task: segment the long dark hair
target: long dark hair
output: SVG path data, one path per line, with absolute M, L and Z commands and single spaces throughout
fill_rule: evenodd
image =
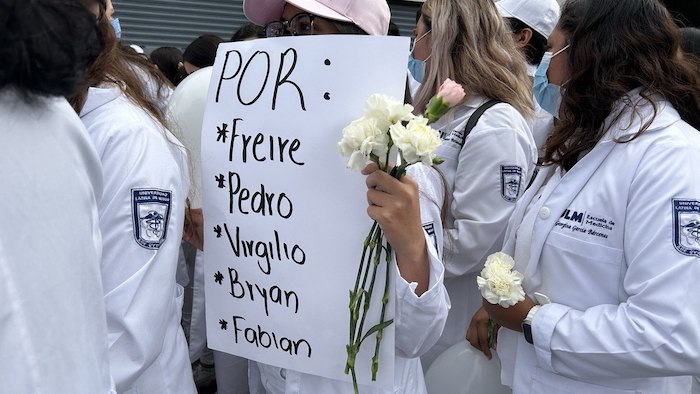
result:
M 86 65 L 99 54 L 101 49 L 93 16 L 78 0 L 1 0 L 0 5 L 0 37 L 4 38 L 0 50 L 0 89 L 11 88 L 18 92 L 20 97 L 26 101 L 31 101 L 38 96 L 69 96 L 75 93 L 82 83 Z
M 592 148 L 606 132 L 605 121 L 609 116 L 619 117 L 622 113 L 613 113 L 616 103 L 634 89 L 641 87 L 641 102 L 631 103 L 633 112 L 639 105 L 651 104 L 656 117 L 658 106 L 655 102 L 655 97 L 660 97 L 671 103 L 685 121 L 697 129 L 700 128 L 700 79 L 699 64 L 682 53 L 680 32 L 667 10 L 656 0 L 570 0 L 564 5 L 558 25 L 570 46 L 566 52 L 571 77 L 564 86 L 560 120 L 547 141 L 543 164 L 560 164 L 566 169 L 570 169 L 577 161 L 580 154 Z M 643 133 L 651 123 L 650 119 L 630 140 L 616 142 L 629 142 Z
M 80 113 L 85 103 L 89 87 L 95 87 L 105 83 L 111 83 L 119 87 L 132 102 L 145 110 L 163 126 L 167 126 L 165 115 L 159 106 L 149 94 L 147 85 L 139 76 L 136 68 L 140 68 L 149 76 L 155 79 L 158 85 L 156 91 L 160 92 L 163 86 L 170 83 L 165 78 L 146 57 L 120 50 L 113 27 L 105 13 L 105 6 L 103 1 L 95 0 L 82 0 L 86 7 L 98 3 L 100 10 L 97 23 L 100 40 L 104 49 L 88 67 L 85 80 L 79 92 L 71 97 L 69 101 L 75 110 Z
M 215 60 L 218 45 L 225 41 L 221 38 L 212 34 L 206 34 L 198 37 L 187 46 L 183 54 L 183 60 L 199 68 L 209 67 L 213 65 Z
M 163 73 L 166 77 L 174 86 L 178 86 L 179 84 L 187 75 L 183 65 L 183 54 L 178 48 L 172 47 L 159 47 L 151 52 L 150 57 L 150 61 L 157 66 L 158 70 Z

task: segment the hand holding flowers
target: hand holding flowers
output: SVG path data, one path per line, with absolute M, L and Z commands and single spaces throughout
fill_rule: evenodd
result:
M 522 287 L 523 275 L 514 269 L 515 262 L 511 256 L 501 252 L 497 252 L 488 257 L 484 267 L 477 279 L 478 286 L 484 299 L 483 306 L 490 317 L 496 324 L 516 331 L 521 331 L 521 324 L 528 312 L 535 303 L 526 295 Z M 490 333 L 489 337 L 493 337 L 495 333 Z
M 461 99 L 456 100 L 458 87 L 463 99 L 464 93 L 459 85 L 453 83 L 451 87 L 443 91 L 444 96 L 448 95 L 454 104 L 438 105 L 445 102 L 443 98 L 435 99 L 438 104 L 426 110 L 425 116 L 413 116 L 413 107 L 384 95 L 375 94 L 368 99 L 364 108 L 364 116 L 350 123 L 343 131 L 343 137 L 338 144 L 338 149 L 341 154 L 349 157 L 348 168 L 368 174 L 368 213 L 375 221 L 366 239 L 354 287 L 350 292 L 350 324 L 345 373 L 350 373 L 356 394 L 358 390 L 355 368 L 355 359 L 364 340 L 372 334 L 376 334 L 375 350 L 371 368 L 373 381 L 375 380 L 379 365 L 378 354 L 384 328 L 392 324 L 393 320 L 385 321 L 385 312 L 389 297 L 388 292 L 393 245 L 397 246 L 398 253 L 397 258 L 414 259 L 416 264 L 406 263 L 413 268 L 410 275 L 427 278 L 429 274 L 427 266 L 419 263 L 428 259 L 420 219 L 420 210 L 418 206 L 418 188 L 412 180 L 402 180 L 408 166 L 420 162 L 427 165 L 438 164 L 443 162 L 433 154 L 441 142 L 438 132 L 431 128 L 428 124 L 440 117 Z M 364 328 L 379 266 L 383 261 L 385 272 L 380 320 L 368 329 Z M 420 283 L 427 289 L 427 280 L 416 280 Z M 417 289 L 419 295 L 426 289 Z M 407 274 L 402 268 L 402 277 Z M 368 162 L 374 163 L 366 168 Z

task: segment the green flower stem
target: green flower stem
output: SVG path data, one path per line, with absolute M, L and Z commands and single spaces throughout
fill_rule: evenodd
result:
M 360 268 L 363 266 L 368 249 L 375 231 L 378 226 L 378 222 L 374 221 L 370 231 L 366 237 L 364 241 L 364 245 L 360 263 Z M 354 288 L 354 291 L 357 291 L 359 284 L 362 270 L 360 269 L 358 272 Z
M 390 270 L 392 251 L 391 246 L 387 243 L 384 247 L 382 230 L 375 221 L 368 235 L 365 239 L 364 246 L 354 288 L 350 293 L 349 307 L 350 311 L 350 324 L 349 341 L 346 347 L 347 359 L 344 373 L 351 374 L 355 394 L 359 392 L 355 367 L 356 357 L 364 340 L 376 331 L 375 353 L 371 365 L 372 377 L 375 381 L 379 365 L 378 357 L 380 344 L 383 334 L 383 329 L 394 321 L 385 322 L 385 315 L 388 298 Z M 363 333 L 364 326 L 371 302 L 377 274 L 381 259 L 382 250 L 385 252 L 386 272 L 380 319 L 380 323 L 369 329 L 367 333 Z M 383 166 L 378 156 L 371 155 L 371 159 L 381 171 L 389 172 L 389 165 L 390 152 L 393 142 L 389 136 L 388 148 Z M 403 164 L 390 170 L 392 176 L 399 179 L 404 175 L 406 166 Z M 368 288 L 367 283 L 370 275 L 370 265 L 373 266 L 371 277 Z
M 406 169 L 408 165 L 403 158 L 401 151 L 399 151 L 399 160 L 402 164 L 396 167 L 392 168 L 391 172 L 389 174 L 393 177 L 397 179 L 401 179 L 402 176 L 406 174 Z
M 390 283 L 389 284 L 390 270 L 390 265 L 392 261 L 392 250 L 391 245 L 387 242 L 386 249 L 386 271 L 384 293 L 382 299 L 382 306 L 380 318 L 380 325 L 384 324 L 386 307 L 388 303 Z M 375 350 L 372 362 L 372 380 L 375 381 L 378 370 L 380 343 L 383 337 L 383 328 L 380 328 L 377 332 L 376 337 Z
M 359 390 L 357 382 L 356 373 L 354 367 L 354 365 L 351 370 L 352 374 L 351 373 L 352 378 L 354 393 L 355 394 L 359 394 Z
M 375 221 L 367 237 L 365 238 L 364 247 L 360 263 L 354 289 L 350 294 L 350 321 L 349 340 L 347 348 L 348 357 L 345 370 L 346 374 L 354 368 L 354 362 L 356 354 L 359 349 L 355 344 L 356 337 L 355 336 L 360 310 L 360 303 L 363 297 L 366 298 L 367 296 L 364 289 L 369 271 L 370 263 L 365 264 L 365 257 L 367 257 L 367 251 L 369 248 L 369 254 L 367 261 L 372 260 L 372 255 L 375 249 L 376 241 L 376 232 L 380 230 L 377 223 Z M 363 271 L 364 271 L 364 278 L 362 282 L 362 288 L 359 287 Z
M 373 258 L 373 270 L 372 277 L 364 301 L 362 315 L 357 333 L 355 337 L 358 352 L 363 339 L 362 334 L 364 325 L 369 308 L 373 291 L 378 266 L 381 254 L 382 242 L 381 243 L 382 232 L 380 227 L 376 234 L 375 241 L 375 247 L 377 251 Z
M 347 359 L 344 373 L 347 374 L 351 372 L 352 372 L 354 376 L 354 371 L 355 357 L 357 352 L 352 348 L 352 345 L 348 344 L 350 345 L 346 345 L 346 351 L 348 355 Z
M 489 317 L 487 324 L 487 344 L 489 349 L 493 348 L 495 336 L 495 322 L 490 318 Z

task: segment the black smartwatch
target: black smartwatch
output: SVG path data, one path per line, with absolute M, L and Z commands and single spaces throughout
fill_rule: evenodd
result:
M 523 321 L 521 326 L 525 339 L 528 343 L 533 344 L 533 340 L 532 331 L 531 325 L 535 314 L 540 307 L 540 305 L 534 305 L 530 310 Z

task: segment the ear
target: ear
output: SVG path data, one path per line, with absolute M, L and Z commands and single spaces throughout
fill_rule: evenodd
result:
M 532 38 L 533 34 L 532 29 L 528 28 L 524 28 L 519 31 L 514 33 L 513 32 L 514 37 L 514 41 L 517 48 L 523 48 L 527 46 Z

